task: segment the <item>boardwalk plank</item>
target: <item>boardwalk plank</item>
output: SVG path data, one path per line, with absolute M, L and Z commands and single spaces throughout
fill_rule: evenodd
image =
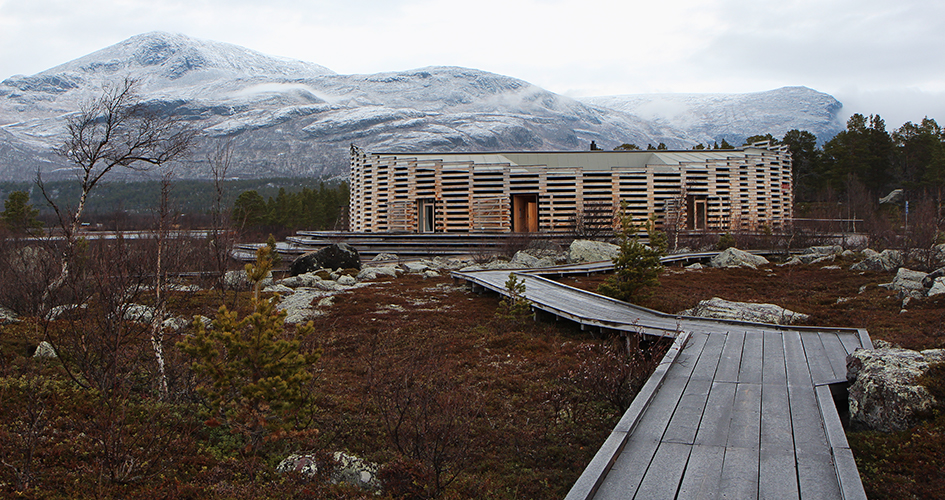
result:
M 663 438 L 664 442 L 674 443 L 693 444 L 705 410 L 709 391 L 712 384 L 711 380 L 691 379 L 684 392 Z
M 827 360 L 832 368 L 834 380 L 846 380 L 846 361 L 847 353 L 841 341 L 840 336 L 835 332 L 821 332 L 819 336 L 821 340 Z
M 721 478 L 723 461 L 725 453 L 725 448 L 717 446 L 693 446 L 677 496 L 678 500 L 690 500 L 713 499 L 719 497 L 719 485 Z
M 706 380 L 711 381 L 715 379 L 715 375 L 719 364 L 721 353 L 726 341 L 726 335 L 722 334 L 708 334 L 705 345 L 699 360 L 692 374 L 692 379 Z
M 762 384 L 748 384 L 738 383 L 736 387 L 732 417 L 727 443 L 727 447 L 758 449 L 760 444 L 761 408 L 762 404 Z
M 815 384 L 824 383 L 835 380 L 835 376 L 822 341 L 821 336 L 818 332 L 805 331 L 800 333 L 801 338 L 807 363 L 810 369 L 810 376 Z
M 728 435 L 731 424 L 735 396 L 736 384 L 728 382 L 714 382 L 711 387 L 708 398 L 705 412 L 695 439 L 695 444 L 711 446 L 725 446 L 728 441 Z
M 762 375 L 762 383 L 767 385 L 776 384 L 786 385 L 787 379 L 784 358 L 784 346 L 781 332 L 773 331 L 763 331 L 763 349 L 764 363 Z
M 799 386 L 811 384 L 811 376 L 806 357 L 801 340 L 800 333 L 796 331 L 786 331 L 782 334 L 784 350 L 788 386 Z
M 805 499 L 832 500 L 843 500 L 837 476 L 837 472 L 829 452 L 822 451 L 812 454 L 799 452 L 796 455 L 796 460 L 800 493 L 800 497 Z
M 793 434 L 795 449 L 798 453 L 814 454 L 819 451 L 828 449 L 829 445 L 813 386 L 788 386 L 791 417 L 793 424 Z
M 610 471 L 604 478 L 594 498 L 611 499 L 626 499 L 633 498 L 659 444 L 659 439 L 652 436 L 644 436 L 634 432 L 627 440 L 626 450 L 633 450 L 633 453 L 623 453 L 618 455 Z
M 672 498 L 678 490 L 692 447 L 684 444 L 668 443 L 661 443 L 649 467 L 649 471 L 658 471 L 658 473 L 650 473 L 646 474 L 633 498 L 637 498 L 646 500 Z
M 790 453 L 793 457 L 794 446 L 793 429 L 787 385 L 778 384 L 762 384 L 760 443 L 761 448 L 774 452 Z
M 866 500 L 866 496 L 862 484 L 856 465 L 852 451 L 849 449 L 839 449 L 835 451 L 834 458 L 841 482 L 840 486 L 844 500 Z
M 800 499 L 795 458 L 793 451 L 784 451 L 780 449 L 771 450 L 762 446 L 760 457 L 758 497 L 762 499 L 793 500 Z
M 725 451 L 719 487 L 720 492 L 724 492 L 723 498 L 744 499 L 750 499 L 757 498 L 758 494 L 759 468 L 759 452 L 757 448 L 751 449 L 732 447 L 728 447 Z
M 732 331 L 726 337 L 725 344 L 722 351 L 718 368 L 715 375 L 715 380 L 719 382 L 737 382 L 741 361 L 745 335 L 744 331 Z
M 857 348 L 861 348 L 863 347 L 860 341 L 859 335 L 854 331 L 850 332 L 843 332 L 838 334 L 839 339 L 840 339 L 845 351 L 847 355 L 852 354 Z
M 758 384 L 762 384 L 763 364 L 768 361 L 764 353 L 764 338 L 762 333 L 750 331 L 745 333 L 744 343 L 737 380 L 739 383 Z

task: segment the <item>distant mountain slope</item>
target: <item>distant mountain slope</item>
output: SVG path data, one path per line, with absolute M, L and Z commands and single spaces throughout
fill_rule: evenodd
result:
M 592 140 L 609 149 L 624 142 L 666 144 L 672 148 L 687 148 L 706 139 L 713 129 L 690 123 L 684 127 L 658 116 L 641 116 L 638 105 L 624 110 L 618 101 L 578 100 L 558 95 L 518 79 L 467 68 L 439 67 L 369 75 L 339 75 L 320 65 L 269 56 L 233 45 L 193 39 L 182 35 L 157 32 L 141 35 L 32 76 L 17 75 L 0 82 L 0 179 L 30 179 L 39 170 L 49 173 L 68 166 L 50 152 L 61 140 L 65 114 L 75 111 L 82 103 L 100 94 L 103 88 L 129 77 L 139 81 L 142 98 L 154 111 L 177 114 L 205 133 L 189 160 L 178 168 L 183 177 L 207 177 L 206 156 L 222 142 L 230 141 L 236 154 L 230 174 L 241 176 L 329 176 L 346 174 L 348 144 L 354 143 L 369 150 L 409 151 L 586 150 Z M 711 119 L 716 119 L 711 104 L 693 105 Z M 752 103 L 755 116 L 765 114 L 765 98 Z M 761 134 L 770 130 L 763 122 L 756 122 Z M 768 106 L 778 110 L 783 104 L 772 101 Z M 819 97 L 807 105 L 816 108 Z
M 828 140 L 845 128 L 837 116 L 843 105 L 833 97 L 806 87 L 785 87 L 771 91 L 741 94 L 658 94 L 610 96 L 581 98 L 581 102 L 630 114 L 657 124 L 681 130 L 703 142 L 713 142 L 725 139 L 736 146 L 749 136 L 769 133 L 779 138 L 792 129 L 806 130 L 815 134 L 822 143 Z

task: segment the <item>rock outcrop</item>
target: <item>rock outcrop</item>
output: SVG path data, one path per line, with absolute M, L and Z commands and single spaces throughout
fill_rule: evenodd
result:
M 917 271 L 913 271 L 906 268 L 899 268 L 896 275 L 891 283 L 878 285 L 891 290 L 897 291 L 900 299 L 907 297 L 918 298 L 926 297 L 927 290 L 923 283 L 927 273 Z
M 331 482 L 335 484 L 348 484 L 373 492 L 380 492 L 382 488 L 378 476 L 379 465 L 364 460 L 358 457 L 341 452 L 336 452 L 332 455 L 336 465 L 329 475 Z M 312 455 L 293 454 L 280 462 L 276 469 L 280 473 L 294 471 L 306 476 L 315 476 L 318 471 L 317 459 Z
M 574 240 L 569 247 L 568 256 L 569 263 L 579 263 L 605 261 L 610 261 L 619 254 L 619 246 L 609 243 L 591 240 Z
M 902 252 L 897 250 L 888 250 L 878 253 L 870 249 L 867 249 L 862 252 L 865 258 L 861 261 L 851 266 L 850 269 L 856 271 L 882 271 L 889 272 L 894 271 L 904 264 Z
M 3 325 L 19 321 L 15 312 L 12 311 L 3 307 L 0 307 L 0 325 Z
M 711 258 L 709 263 L 709 267 L 718 268 L 747 267 L 754 269 L 760 266 L 769 264 L 769 261 L 765 258 L 731 247 Z
M 323 269 L 361 269 L 360 255 L 355 248 L 345 243 L 339 243 L 327 246 L 317 251 L 308 253 L 299 257 L 291 264 L 289 272 L 291 276 L 295 276 Z
M 853 429 L 865 429 L 889 432 L 904 430 L 915 426 L 923 412 L 928 412 L 935 403 L 934 398 L 924 386 L 916 383 L 917 378 L 927 371 L 931 364 L 945 362 L 945 349 L 918 351 L 892 347 L 870 350 L 859 349 L 847 357 L 847 380 L 851 383 L 849 390 L 850 422 Z
M 680 315 L 717 319 L 746 321 L 785 325 L 807 320 L 808 315 L 791 311 L 776 305 L 727 301 L 716 297 L 711 299 L 701 301 L 695 308 L 679 312 Z

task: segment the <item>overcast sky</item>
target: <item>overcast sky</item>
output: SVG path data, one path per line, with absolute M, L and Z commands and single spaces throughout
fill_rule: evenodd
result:
M 241 45 L 264 53 L 315 62 L 343 74 L 405 70 L 434 65 L 462 66 L 509 75 L 571 97 L 659 92 L 753 92 L 798 85 L 832 94 L 845 104 L 845 113 L 881 114 L 890 130 L 928 115 L 945 125 L 945 0 L 485 0 L 83 0 L 0 0 L 0 80 L 16 74 L 34 74 L 138 34 L 158 30 Z

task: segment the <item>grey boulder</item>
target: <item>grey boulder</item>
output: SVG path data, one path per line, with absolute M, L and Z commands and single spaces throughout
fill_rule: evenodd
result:
M 858 349 L 847 358 L 847 379 L 850 383 L 849 392 L 850 422 L 853 428 L 890 432 L 904 430 L 915 426 L 922 414 L 929 411 L 935 403 L 934 398 L 925 387 L 915 382 L 917 378 L 926 372 L 931 364 L 945 362 L 945 349 L 918 351 L 892 347 L 872 350 Z
M 317 251 L 308 253 L 299 257 L 291 264 L 289 272 L 291 276 L 295 276 L 306 273 L 316 271 L 320 269 L 347 269 L 351 268 L 361 270 L 360 254 L 355 248 L 345 243 L 339 243 L 330 245 Z

